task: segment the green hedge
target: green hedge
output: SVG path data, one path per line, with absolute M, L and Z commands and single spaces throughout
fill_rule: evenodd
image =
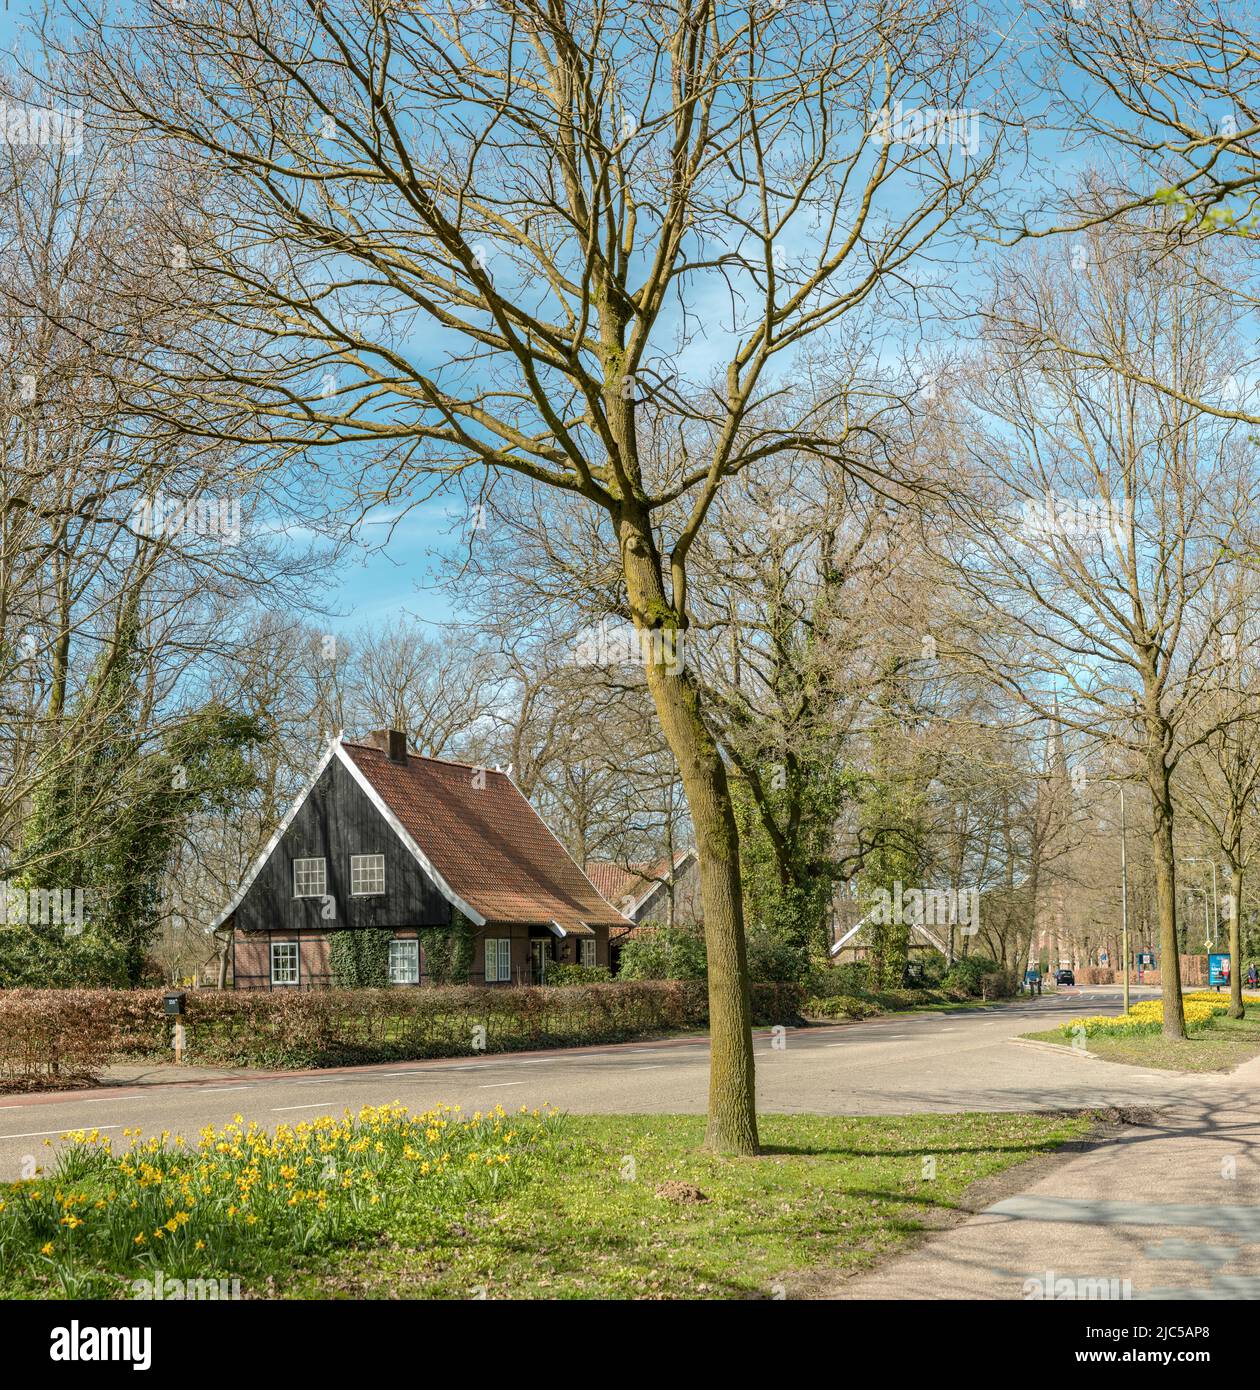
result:
M 189 991 L 187 1002 L 187 1058 L 192 1064 L 305 1068 L 619 1041 L 707 1025 L 707 990 L 700 982 L 643 981 L 575 985 L 563 989 L 458 986 L 351 990 Z M 112 1060 L 171 1060 L 169 1023 L 162 1011 L 162 991 L 12 991 L 0 991 L 0 1089 L 16 1090 L 65 1085 L 92 1079 Z M 752 992 L 754 1020 L 760 1026 L 792 1023 L 800 1019 L 801 991 L 788 985 L 754 985 Z
M 544 983 L 548 986 L 569 986 L 611 982 L 613 977 L 609 968 L 601 966 L 587 966 L 573 963 L 557 962 L 547 962 Z

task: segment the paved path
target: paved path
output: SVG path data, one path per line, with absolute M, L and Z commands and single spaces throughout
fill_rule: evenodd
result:
M 207 1124 L 222 1125 L 236 1113 L 267 1126 L 396 1100 L 419 1110 L 443 1101 L 471 1110 L 549 1103 L 575 1112 L 703 1113 L 707 1097 L 707 1039 L 700 1037 L 580 1049 L 441 1060 L 303 1073 L 130 1069 L 113 1088 L 48 1095 L 0 1097 L 0 1178 L 14 1177 L 66 1129 L 94 1127 L 120 1137 L 124 1128 L 192 1134 Z M 1084 1108 L 1099 1105 L 1141 1105 L 1166 1086 L 1190 1094 L 1199 1083 L 1012 1042 L 1013 1037 L 1083 1013 L 1115 1011 L 1119 991 L 1081 991 L 982 1010 L 908 1016 L 774 1034 L 759 1029 L 756 1043 L 759 1105 L 762 1112 L 848 1114 Z
M 1190 1080 L 1192 1093 L 1143 1116 L 1143 1124 L 1119 1126 L 1083 1153 L 1032 1169 L 1025 1189 L 990 1204 L 966 1221 L 873 1273 L 846 1281 L 827 1293 L 842 1298 L 933 1298 L 996 1299 L 1084 1297 L 1187 1300 L 1260 1298 L 1260 1105 L 1260 1061 L 1257 1057 L 1228 1076 L 1173 1077 L 1176 1093 Z

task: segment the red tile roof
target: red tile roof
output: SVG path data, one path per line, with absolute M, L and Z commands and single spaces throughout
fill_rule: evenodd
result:
M 574 935 L 591 935 L 590 926 L 625 927 L 628 921 L 602 897 L 506 773 L 409 754 L 405 763 L 394 762 L 376 746 L 345 741 L 343 749 L 454 893 L 492 924 L 557 924 Z
M 623 864 L 605 861 L 586 861 L 585 874 L 604 897 L 627 913 L 634 911 L 654 888 L 661 886 L 670 877 L 670 859 L 666 855 L 655 861 Z M 675 853 L 673 864 L 675 871 L 691 851 L 682 850 Z

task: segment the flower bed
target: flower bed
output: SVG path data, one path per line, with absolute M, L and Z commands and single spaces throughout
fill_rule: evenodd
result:
M 65 1297 L 163 1296 L 217 1298 L 250 1292 L 250 1275 L 278 1259 L 347 1243 L 395 1228 L 399 1218 L 436 1224 L 453 1219 L 475 1201 L 492 1206 L 496 1192 L 515 1183 L 562 1122 L 556 1116 L 523 1111 L 509 1118 L 502 1108 L 467 1118 L 448 1105 L 418 1115 L 397 1104 L 277 1128 L 273 1134 L 237 1119 L 221 1130 L 203 1129 L 194 1145 L 177 1135 L 145 1139 L 126 1130 L 126 1151 L 114 1154 L 110 1139 L 93 1130 L 72 1132 L 50 1175 L 0 1189 L 0 1266 L 16 1285 Z
M 1123 1037 L 1159 1033 L 1163 1026 L 1162 999 L 1150 999 L 1134 1003 L 1126 1014 L 1077 1018 L 1062 1025 L 1060 1031 L 1069 1038 L 1100 1036 Z M 1183 995 L 1183 1009 L 1187 1033 L 1195 1033 L 1210 1027 L 1217 1016 L 1227 1012 L 1230 1004 L 1229 995 L 1206 990 Z M 1247 1004 L 1260 1004 L 1260 995 L 1243 995 Z

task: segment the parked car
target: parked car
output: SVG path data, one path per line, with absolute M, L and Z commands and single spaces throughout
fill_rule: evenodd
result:
M 1057 985 L 1075 986 L 1075 981 L 1074 972 L 1070 969 L 1060 969 L 1055 972 L 1055 980 Z

